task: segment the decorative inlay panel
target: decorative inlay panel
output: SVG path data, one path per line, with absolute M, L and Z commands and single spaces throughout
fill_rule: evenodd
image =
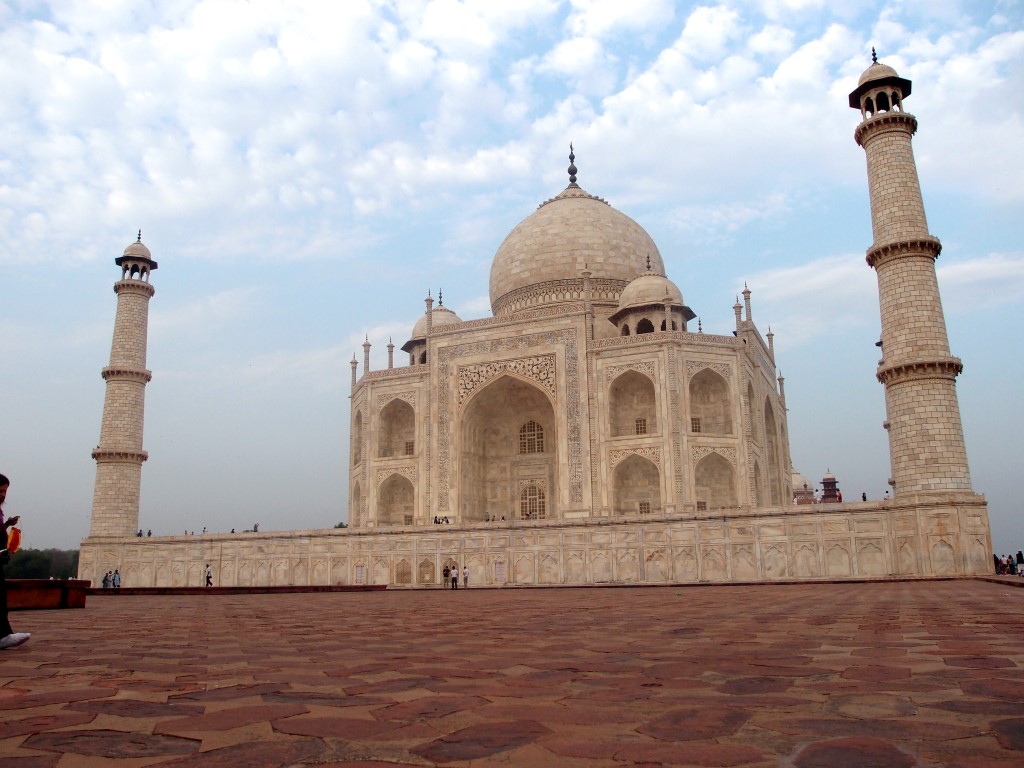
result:
M 409 467 L 379 468 L 376 472 L 376 483 L 378 486 L 382 483 L 389 477 L 396 474 L 401 475 L 407 478 L 415 484 L 417 477 L 417 471 L 414 465 Z
M 528 479 L 518 479 L 516 482 L 516 496 L 518 497 L 522 491 L 532 485 L 547 493 L 548 487 L 547 478 L 541 477 L 540 478 Z
M 642 447 L 644 448 L 622 449 L 614 449 L 609 452 L 609 458 L 611 467 L 613 468 L 624 459 L 631 455 L 638 455 L 650 460 L 660 467 L 661 465 L 661 449 L 657 447 Z
M 727 460 L 736 467 L 738 462 L 737 449 L 730 447 L 692 446 L 691 451 L 691 456 L 694 463 L 712 453 L 717 453 Z
M 458 405 L 462 406 L 475 390 L 489 381 L 506 372 L 514 373 L 537 382 L 555 397 L 555 355 L 542 355 L 466 366 L 457 366 L 458 394 Z
M 653 379 L 655 376 L 655 363 L 652 361 L 648 361 L 624 365 L 612 366 L 605 369 L 606 380 L 612 380 L 627 371 L 632 370 L 642 373 Z
M 721 375 L 726 379 L 730 379 L 732 374 L 732 365 L 721 363 L 712 363 L 703 361 L 691 360 L 687 360 L 687 379 L 691 378 L 697 373 L 705 368 L 710 369 Z
M 438 350 L 438 431 L 437 438 L 438 512 L 444 512 L 450 509 L 450 451 L 449 434 L 451 427 L 452 407 L 449 383 L 453 358 L 474 355 L 490 355 L 526 351 L 535 346 L 563 344 L 565 352 L 565 375 L 567 430 L 569 485 L 571 502 L 582 502 L 583 490 L 582 466 L 580 381 L 577 334 L 572 328 L 494 340 L 481 341 L 444 347 Z M 432 423 L 428 420 L 428 430 Z
M 417 400 L 415 391 L 405 391 L 396 393 L 385 393 L 377 395 L 376 404 L 377 410 L 379 411 L 394 399 L 402 399 L 415 409 Z

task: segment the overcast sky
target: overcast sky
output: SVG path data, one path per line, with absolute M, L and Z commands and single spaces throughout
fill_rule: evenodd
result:
M 244 2 L 227 0 L 0 2 L 0 470 L 13 479 L 6 512 L 21 515 L 27 547 L 75 547 L 88 531 L 104 385 L 115 307 L 116 258 L 139 230 L 158 263 L 151 311 L 141 526 L 161 535 L 196 530 L 323 528 L 346 519 L 350 360 L 368 334 L 374 367 L 386 366 L 386 342 L 405 343 L 429 290 L 465 319 L 489 316 L 488 277 L 492 255 L 511 228 L 566 185 L 568 143 L 575 143 L 580 185 L 638 221 L 658 243 L 669 273 L 709 333 L 731 331 L 735 296 L 749 284 L 757 326 L 775 331 L 776 361 L 785 375 L 794 467 L 816 483 L 830 469 L 847 497 L 882 497 L 889 474 L 883 391 L 874 378 L 880 322 L 874 273 L 863 261 L 871 236 L 864 154 L 852 138 L 860 116 L 846 102 L 875 45 L 881 60 L 914 82 L 905 108 L 920 119 L 914 145 L 931 232 L 944 242 L 937 265 L 952 350 L 966 364 L 958 385 L 974 488 L 988 496 L 995 548 L 1002 553 L 1024 547 L 1020 435 L 1024 433 L 1024 363 L 1017 331 L 1024 302 L 1024 13 L 1021 2 L 758 0 L 697 4 L 650 0 Z

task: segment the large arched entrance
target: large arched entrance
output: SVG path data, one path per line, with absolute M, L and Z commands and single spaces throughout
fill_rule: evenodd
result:
M 497 379 L 478 392 L 463 411 L 461 430 L 460 463 L 460 499 L 461 519 L 466 522 L 519 518 L 524 509 L 533 517 L 554 517 L 557 483 L 555 416 L 551 402 L 541 389 L 520 379 L 506 375 Z M 523 503 L 523 491 L 527 491 L 527 504 Z

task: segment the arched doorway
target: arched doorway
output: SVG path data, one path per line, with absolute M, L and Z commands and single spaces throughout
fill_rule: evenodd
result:
M 493 381 L 476 393 L 463 412 L 461 428 L 460 465 L 460 505 L 462 521 L 478 521 L 508 519 L 519 516 L 522 491 L 532 485 L 539 490 L 545 489 L 544 512 L 547 518 L 553 517 L 557 485 L 556 440 L 554 409 L 546 394 L 537 386 L 506 374 Z

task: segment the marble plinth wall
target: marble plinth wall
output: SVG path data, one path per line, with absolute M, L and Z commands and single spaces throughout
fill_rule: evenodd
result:
M 469 565 L 471 586 L 494 586 L 712 582 L 917 577 L 988 574 L 991 570 L 991 545 L 985 497 L 962 493 L 896 501 L 776 508 L 721 511 L 704 515 L 480 524 L 462 526 L 394 527 L 385 532 L 340 529 L 150 538 L 88 537 L 81 544 L 79 577 L 98 584 L 104 572 L 119 568 L 124 586 L 202 586 L 206 563 L 210 563 L 216 586 L 385 584 L 395 587 L 427 587 L 439 585 L 444 564 Z

